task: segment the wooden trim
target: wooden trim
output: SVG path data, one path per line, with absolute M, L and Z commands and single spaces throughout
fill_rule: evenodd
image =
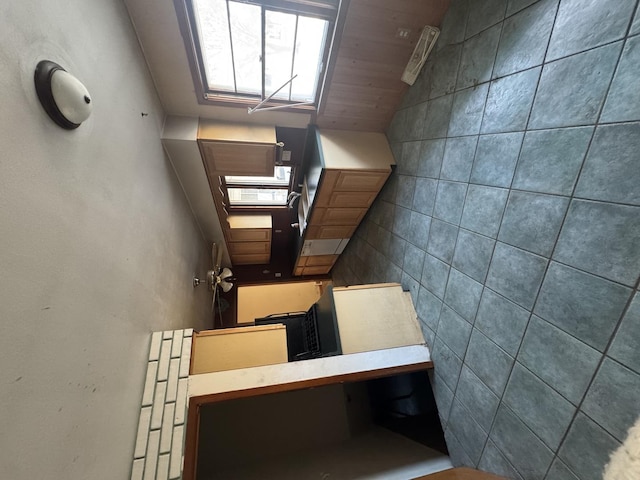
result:
M 458 467 L 434 473 L 427 475 L 414 478 L 411 480 L 508 480 L 504 477 L 495 475 L 494 474 L 466 467 Z
M 336 291 L 359 290 L 363 289 L 378 288 L 384 288 L 402 286 L 398 283 L 380 283 L 378 284 L 373 284 L 357 285 L 338 287 L 334 287 L 333 290 Z
M 235 334 L 252 331 L 251 332 L 274 330 L 277 330 L 286 328 L 284 324 L 271 324 L 269 325 L 265 325 L 246 327 L 220 329 L 212 330 L 208 330 L 202 331 L 194 335 L 194 337 L 198 337 L 215 336 L 222 335 Z
M 425 370 L 433 368 L 433 361 L 390 367 L 367 371 L 344 374 L 327 377 L 323 377 L 281 384 L 258 387 L 242 390 L 190 397 L 190 403 L 194 401 L 198 406 L 210 403 L 283 392 L 305 389 L 348 382 L 352 383 L 412 372 Z
M 181 478 L 184 480 L 196 480 L 196 475 L 198 446 L 200 419 L 200 408 L 197 402 L 190 398 L 188 404 L 187 420 L 185 426 L 185 439 L 183 472 Z

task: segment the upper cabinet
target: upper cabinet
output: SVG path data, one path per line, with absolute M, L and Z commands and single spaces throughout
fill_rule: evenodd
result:
M 207 120 L 200 120 L 198 132 L 198 142 L 208 175 L 222 176 L 226 175 L 243 176 L 273 176 L 276 156 L 276 136 L 275 127 L 226 123 Z

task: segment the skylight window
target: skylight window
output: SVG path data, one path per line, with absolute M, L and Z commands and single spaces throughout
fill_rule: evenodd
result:
M 328 38 L 335 13 L 335 0 L 325 2 L 312 2 L 313 8 L 308 7 L 309 2 L 285 1 L 267 1 L 250 3 L 230 0 L 192 0 L 194 37 L 199 59 L 205 94 L 209 98 L 219 96 L 230 96 L 263 99 L 271 95 L 284 85 L 272 98 L 287 103 L 316 102 L 328 48 Z

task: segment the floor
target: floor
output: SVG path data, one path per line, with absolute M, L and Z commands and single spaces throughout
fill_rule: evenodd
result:
M 637 0 L 610 2 L 591 0 L 490 0 L 479 2 L 453 0 L 444 22 L 438 44 L 415 84 L 411 87 L 387 132 L 398 166 L 332 272 L 337 285 L 395 281 L 410 291 L 436 366 L 432 382 L 447 442 L 454 464 L 474 466 L 515 479 L 593 480 L 601 478 L 602 468 L 640 412 L 640 295 L 637 290 L 640 271 L 640 120 L 640 13 Z

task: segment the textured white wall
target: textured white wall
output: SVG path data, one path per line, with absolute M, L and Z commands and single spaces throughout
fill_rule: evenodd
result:
M 0 459 L 4 479 L 124 479 L 129 477 L 151 331 L 210 325 L 208 295 L 204 289 L 194 291 L 190 284 L 193 273 L 203 273 L 209 264 L 208 252 L 159 140 L 163 113 L 126 10 L 121 0 L 72 0 L 53 2 L 27 0 L 4 3 L 0 17 L 0 368 Z M 38 61 L 46 57 L 61 64 L 86 84 L 94 99 L 94 115 L 76 131 L 66 132 L 54 124 L 40 107 L 33 87 L 33 71 Z

